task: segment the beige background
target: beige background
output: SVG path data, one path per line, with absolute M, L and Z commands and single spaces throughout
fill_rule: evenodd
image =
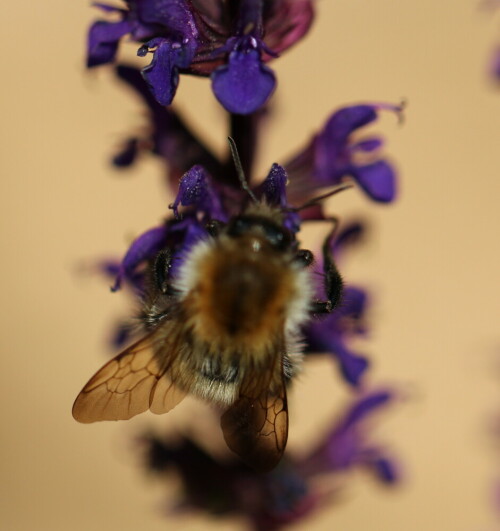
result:
M 377 431 L 377 437 L 390 445 L 405 464 L 404 486 L 392 492 L 379 488 L 363 474 L 355 474 L 340 501 L 297 529 L 486 531 L 499 528 L 491 504 L 493 481 L 500 476 L 499 449 L 488 436 L 488 425 L 500 414 L 499 315 L 500 90 L 487 83 L 485 69 L 491 47 L 500 38 L 499 17 L 480 11 L 475 0 L 403 1 L 320 0 L 317 23 L 305 42 L 273 64 L 279 79 L 275 118 L 265 136 L 259 165 L 262 175 L 273 161 L 281 161 L 317 129 L 331 110 L 347 102 L 408 99 L 407 120 L 402 128 L 388 113 L 376 127 L 388 137 L 388 150 L 401 170 L 401 198 L 393 207 L 374 206 L 355 191 L 332 200 L 330 209 L 341 214 L 363 213 L 374 221 L 371 243 L 348 258 L 345 273 L 348 280 L 373 287 L 373 336 L 358 346 L 375 361 L 371 382 L 398 384 L 408 398 L 392 410 Z M 2 10 L 1 155 L 2 275 L 1 392 L 2 428 L 0 526 L 5 530 L 237 529 L 236 523 L 209 523 L 198 517 L 169 521 L 163 515 L 168 488 L 145 477 L 133 455 L 132 436 L 149 424 L 176 426 L 185 423 L 188 413 L 201 418 L 201 405 L 187 402 L 168 418 L 152 419 L 148 414 L 125 424 L 78 425 L 70 416 L 71 404 L 80 387 L 105 358 L 104 340 L 114 318 L 126 313 L 126 299 L 110 293 L 99 279 L 80 277 L 77 272 L 84 260 L 123 252 L 130 238 L 156 223 L 165 213 L 168 199 L 161 184 L 160 163 L 146 158 L 129 174 L 117 174 L 107 164 L 107 156 L 128 131 L 144 123 L 138 102 L 111 81 L 107 72 L 86 73 L 83 68 L 85 30 L 95 14 L 85 2 L 54 1 L 7 3 Z M 300 449 L 317 434 L 333 412 L 341 409 L 348 396 L 327 360 L 311 364 L 292 398 L 293 416 L 290 447 Z M 182 79 L 176 102 L 217 149 L 225 147 L 223 117 L 204 80 Z

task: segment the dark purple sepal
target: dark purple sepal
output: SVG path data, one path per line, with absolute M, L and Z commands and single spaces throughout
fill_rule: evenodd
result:
M 253 48 L 232 51 L 229 56 L 228 63 L 217 68 L 211 75 L 213 92 L 218 100 L 228 112 L 239 114 L 251 114 L 264 105 L 275 89 L 276 81 L 273 71 L 262 63 L 259 50 Z
M 90 28 L 88 35 L 87 66 L 92 67 L 112 62 L 115 58 L 120 38 L 130 32 L 130 23 L 125 20 L 117 22 L 96 21 Z
M 143 262 L 154 257 L 166 243 L 167 230 L 165 226 L 160 226 L 149 230 L 137 238 L 132 244 L 126 253 L 120 265 L 115 282 L 111 289 L 114 292 L 119 290 L 124 279 L 133 277 L 136 272 L 136 268 Z
M 311 26 L 314 18 L 314 2 L 311 0 L 284 0 L 279 2 L 275 2 L 271 7 L 271 13 L 267 21 L 265 35 L 265 42 L 274 52 L 279 54 L 296 43 L 307 33 Z
M 213 186 L 207 173 L 203 167 L 199 165 L 195 165 L 182 176 L 179 185 L 179 191 L 175 200 L 171 207 L 176 217 L 179 217 L 178 206 L 193 206 L 195 210 L 203 213 L 206 218 L 227 221 L 228 217 L 223 208 L 221 198 Z
M 354 178 L 371 199 L 380 202 L 387 203 L 393 201 L 396 195 L 396 177 L 394 169 L 389 163 L 384 160 L 380 160 L 371 164 L 360 166 L 354 166 L 351 171 Z

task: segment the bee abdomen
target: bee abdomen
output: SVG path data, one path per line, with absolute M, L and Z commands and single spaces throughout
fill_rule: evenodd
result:
M 234 361 L 224 364 L 220 358 L 207 357 L 203 361 L 200 371 L 201 375 L 208 380 L 226 383 L 233 383 L 237 381 L 240 373 L 240 368 L 238 363 Z

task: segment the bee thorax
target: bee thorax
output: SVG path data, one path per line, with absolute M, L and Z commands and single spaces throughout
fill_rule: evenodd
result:
M 197 266 L 192 268 L 195 274 L 194 278 L 190 278 L 189 287 L 183 302 L 187 313 L 191 317 L 195 335 L 212 344 L 220 344 L 224 349 L 224 343 L 239 344 L 243 346 L 249 342 L 255 345 L 270 342 L 277 330 L 282 330 L 286 319 L 287 307 L 295 294 L 294 272 L 290 265 L 289 257 L 281 254 L 276 255 L 266 252 L 265 246 L 255 239 L 233 241 L 207 250 L 200 256 L 193 256 Z

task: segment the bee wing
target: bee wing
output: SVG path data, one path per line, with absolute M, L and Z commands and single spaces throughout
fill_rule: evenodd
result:
M 158 414 L 167 412 L 178 404 L 186 394 L 174 384 L 168 370 L 176 354 L 174 349 L 177 342 L 168 340 L 168 331 L 156 331 L 135 343 L 102 367 L 86 384 L 75 400 L 72 411 L 73 416 L 78 422 L 89 423 L 105 420 L 126 420 L 149 409 Z M 161 351 L 161 356 L 156 355 L 155 346 L 161 341 L 166 342 Z
M 286 389 L 280 359 L 274 365 L 280 362 L 279 373 L 272 363 L 267 375 L 260 375 L 256 377 L 255 373 L 247 375 L 243 380 L 239 397 L 234 403 L 221 417 L 221 427 L 228 447 L 234 452 L 246 463 L 257 471 L 266 472 L 274 468 L 281 459 L 285 449 L 288 435 L 288 415 Z

